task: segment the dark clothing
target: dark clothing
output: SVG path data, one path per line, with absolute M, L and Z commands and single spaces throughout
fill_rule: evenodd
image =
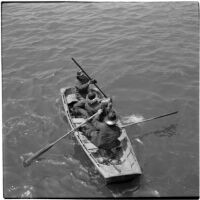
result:
M 93 121 L 93 126 L 94 126 L 96 130 L 91 132 L 91 141 L 98 147 L 106 150 L 111 149 L 119 145 L 119 141 L 118 138 L 121 134 L 121 129 L 117 126 L 116 125 L 108 126 L 106 123 L 97 121 Z
M 83 99 L 78 102 L 74 104 L 74 109 L 78 112 L 84 116 L 88 117 L 94 115 L 101 107 L 102 106 L 98 103 L 100 102 L 97 102 L 93 104 L 89 104 L 89 102 L 85 99 Z
M 76 88 L 77 92 L 77 96 L 79 96 L 83 98 L 87 98 L 86 97 L 88 93 L 89 87 L 89 81 L 85 83 L 84 81 L 84 83 L 78 80 L 77 81 Z
M 86 100 L 84 99 L 80 100 L 79 102 L 75 103 L 73 107 L 74 111 L 76 114 L 76 115 L 80 115 L 85 118 L 88 118 L 89 116 L 88 112 L 85 110 L 85 106 Z
M 99 114 L 98 121 L 103 122 L 105 118 L 112 109 L 112 104 L 108 103 L 110 104 L 106 103 L 101 103 L 102 114 L 101 112 L 100 116 Z
M 93 115 L 101 108 L 101 104 L 98 102 L 94 102 L 96 103 L 91 104 L 88 102 L 85 103 L 85 108 L 89 115 L 89 116 Z

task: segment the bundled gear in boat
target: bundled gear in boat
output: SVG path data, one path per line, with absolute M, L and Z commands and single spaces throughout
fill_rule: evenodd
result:
M 77 96 L 79 99 L 86 98 L 87 93 L 88 95 L 89 89 L 89 85 L 92 84 L 96 84 L 97 82 L 97 81 L 93 79 L 91 81 L 82 71 L 78 71 L 77 74 L 77 82 L 76 86 Z

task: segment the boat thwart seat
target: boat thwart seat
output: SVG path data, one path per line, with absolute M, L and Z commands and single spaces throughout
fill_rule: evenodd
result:
M 80 125 L 81 123 L 85 122 L 85 119 L 83 118 L 72 118 L 72 122 L 75 124 Z

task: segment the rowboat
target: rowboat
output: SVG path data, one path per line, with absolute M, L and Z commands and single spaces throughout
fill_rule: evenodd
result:
M 138 162 L 132 146 L 130 140 L 127 135 L 126 130 L 122 127 L 122 133 L 119 139 L 121 142 L 119 153 L 119 161 L 117 164 L 113 164 L 111 161 L 107 162 L 102 162 L 101 156 L 97 148 L 80 130 L 74 131 L 75 138 L 97 170 L 102 176 L 107 184 L 109 183 L 126 181 L 134 179 L 134 177 L 138 176 L 142 174 L 141 169 Z M 75 128 L 85 121 L 85 119 L 80 117 L 74 116 L 71 110 L 70 105 L 67 96 L 76 94 L 76 91 L 74 87 L 66 87 L 60 89 L 60 91 L 64 108 L 65 114 L 69 122 L 71 129 Z M 104 98 L 98 90 L 92 89 L 97 93 L 100 98 Z M 122 125 L 119 119 L 117 123 L 119 127 Z

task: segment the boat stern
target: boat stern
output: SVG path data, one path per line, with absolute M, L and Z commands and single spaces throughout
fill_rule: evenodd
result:
M 118 176 L 113 176 L 106 178 L 105 177 L 106 184 L 116 183 L 119 182 L 124 182 L 131 181 L 141 176 L 141 173 L 137 173 L 139 174 L 130 174 Z

